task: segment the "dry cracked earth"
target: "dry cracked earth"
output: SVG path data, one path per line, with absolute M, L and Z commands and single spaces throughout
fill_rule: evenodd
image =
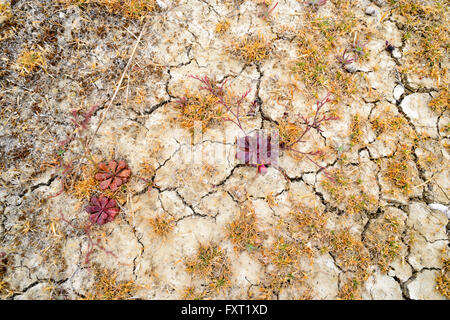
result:
M 0 296 L 4 299 L 446 299 L 450 298 L 449 195 L 448 23 L 449 1 L 381 0 L 280 1 L 248 0 L 138 0 L 128 1 L 106 0 L 0 0 Z M 280 150 L 278 167 L 269 165 L 265 174 L 236 159 L 236 141 L 243 133 L 229 118 L 233 116 L 192 76 L 206 76 L 221 85 L 232 112 L 239 105 L 243 130 L 248 133 L 260 130 L 279 130 L 281 146 L 300 141 Z M 124 159 L 132 172 L 130 178 L 115 191 L 101 189 L 95 178 L 99 163 Z M 90 226 L 85 206 L 102 193 L 115 200 L 121 212 L 109 223 Z M 330 92 L 330 99 L 321 110 L 321 130 L 307 130 L 307 119 L 314 119 L 317 103 Z

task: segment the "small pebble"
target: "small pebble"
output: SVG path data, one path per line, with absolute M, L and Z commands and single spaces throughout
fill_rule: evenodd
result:
M 163 10 L 167 8 L 167 5 L 163 2 L 160 0 L 156 0 L 157 3 L 160 8 L 163 9 Z
M 365 13 L 367 15 L 371 16 L 375 15 L 376 11 L 374 7 L 372 7 L 370 6 L 366 8 Z
M 380 7 L 381 7 L 386 4 L 384 0 L 372 0 L 372 2 L 373 2 Z

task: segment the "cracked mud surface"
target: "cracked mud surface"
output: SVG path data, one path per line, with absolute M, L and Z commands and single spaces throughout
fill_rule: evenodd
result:
M 265 19 L 266 1 L 164 0 L 144 19 L 133 19 L 112 13 L 96 2 L 77 6 L 53 1 L 0 1 L 10 7 L 11 12 L 0 19 L 0 104 L 0 296 L 5 299 L 67 299 L 90 298 L 101 281 L 96 271 L 108 270 L 117 275 L 117 283 L 132 283 L 132 293 L 117 298 L 164 299 L 196 298 L 213 299 L 330 299 L 351 298 L 374 299 L 449 299 L 449 220 L 445 213 L 429 208 L 433 202 L 449 206 L 449 120 L 448 97 L 439 110 L 429 107 L 448 85 L 446 55 L 439 64 L 440 75 L 404 71 L 409 52 L 415 51 L 414 43 L 405 39 L 407 24 L 388 1 L 355 0 L 349 12 L 357 23 L 334 39 L 330 55 L 339 55 L 355 38 L 364 36 L 366 56 L 342 73 L 354 90 L 334 85 L 332 75 L 318 87 L 293 69 L 301 66 L 301 40 L 339 20 L 339 1 L 330 1 L 315 10 L 297 0 L 282 0 Z M 302 151 L 324 151 L 312 160 L 286 150 L 280 151 L 279 169 L 269 166 L 266 175 L 236 160 L 236 140 L 242 133 L 232 122 L 212 121 L 199 136 L 180 124 L 179 99 L 188 93 L 203 94 L 198 81 L 188 76 L 210 75 L 238 96 L 250 88 L 243 105 L 245 132 L 282 127 L 287 120 L 295 124 L 296 115 L 310 114 L 316 101 L 332 90 L 336 100 L 326 107 L 339 118 L 323 125 L 322 132 L 311 131 L 300 147 Z M 91 196 L 99 194 L 98 187 L 83 189 L 82 184 L 93 174 L 91 164 L 112 159 L 125 159 L 133 173 L 126 186 L 114 195 L 122 210 L 113 222 L 91 228 L 91 234 L 106 250 L 94 249 L 87 264 L 88 236 L 81 228 L 89 216 L 84 210 Z M 262 35 L 268 46 L 267 57 L 253 62 L 233 47 L 238 40 L 247 35 Z M 215 265 L 208 271 L 188 268 L 203 245 L 213 247 Z M 231 231 L 237 220 L 253 231 L 251 239 L 239 247 Z M 85 115 L 92 106 L 97 105 L 85 131 L 77 129 L 73 120 L 73 109 Z M 44 59 L 31 71 L 25 70 L 20 55 L 28 51 L 38 52 Z M 172 230 L 165 237 L 157 235 L 150 221 L 157 217 L 169 218 Z M 93 136 L 88 153 L 81 142 Z M 228 20 L 226 31 L 218 32 L 217 25 Z M 318 27 L 312 20 L 317 18 L 329 20 Z M 386 40 L 396 48 L 392 52 L 386 49 Z M 74 133 L 79 138 L 62 145 Z M 239 220 L 242 213 L 253 218 Z M 117 96 L 115 90 L 124 72 Z

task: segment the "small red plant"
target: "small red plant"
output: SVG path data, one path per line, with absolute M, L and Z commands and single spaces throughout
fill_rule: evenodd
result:
M 326 116 L 323 111 L 323 107 L 332 100 L 330 91 L 323 99 L 316 102 L 316 110 L 313 118 L 309 119 L 304 116 L 300 116 L 300 125 L 304 125 L 304 130 L 296 140 L 287 145 L 283 144 L 275 145 L 272 137 L 256 134 L 253 138 L 247 134 L 244 129 L 241 120 L 241 112 L 243 102 L 250 92 L 250 89 L 244 92 L 238 100 L 234 104 L 234 109 L 225 98 L 225 81 L 219 86 L 214 83 L 208 76 L 201 77 L 195 76 L 189 76 L 199 81 L 204 85 L 200 87 L 200 90 L 205 90 L 218 98 L 218 104 L 224 106 L 230 117 L 223 119 L 226 121 L 230 121 L 239 127 L 245 136 L 238 139 L 237 144 L 239 151 L 235 157 L 244 163 L 256 166 L 258 169 L 258 173 L 265 173 L 267 170 L 266 165 L 276 165 L 272 159 L 278 158 L 278 153 L 279 149 L 291 151 L 304 156 L 318 167 L 330 180 L 334 179 L 326 173 L 325 168 L 310 157 L 321 154 L 321 151 L 311 152 L 305 152 L 294 149 L 294 144 L 305 142 L 303 139 L 312 130 L 322 132 L 321 125 L 326 122 L 339 119 L 334 116 Z M 252 105 L 252 111 L 255 111 L 257 104 L 262 102 L 255 100 Z
M 338 62 L 344 67 L 351 64 L 357 60 L 357 56 L 353 55 L 351 56 L 353 57 L 349 57 L 350 52 L 348 51 L 352 50 L 356 52 L 355 49 L 350 49 L 352 48 L 347 47 L 344 51 L 342 55 L 337 57 Z M 361 50 L 362 52 L 362 49 Z
M 103 190 L 110 188 L 113 192 L 117 190 L 119 186 L 127 182 L 131 174 L 131 170 L 128 167 L 125 161 L 121 160 L 117 163 L 116 161 L 111 161 L 107 164 L 108 163 L 100 163 L 98 167 L 99 167 L 100 171 L 95 176 L 95 180 L 101 181 L 100 188 Z
M 305 142 L 304 138 L 310 130 L 315 130 L 319 133 L 323 132 L 321 125 L 326 122 L 336 120 L 339 118 L 335 116 L 327 116 L 321 112 L 323 107 L 329 102 L 331 101 L 331 92 L 329 92 L 323 99 L 316 102 L 316 108 L 314 116 L 311 120 L 306 117 L 300 115 L 300 124 L 305 126 L 304 130 L 296 140 L 287 145 L 284 144 L 280 144 L 280 149 L 285 150 L 291 151 L 304 156 L 310 161 L 316 165 L 330 180 L 335 180 L 326 172 L 325 168 L 312 159 L 311 156 L 319 155 L 323 153 L 320 151 L 305 152 L 294 149 L 295 144 Z
M 110 199 L 101 194 L 99 198 L 93 197 L 90 202 L 90 205 L 85 208 L 86 212 L 90 213 L 89 220 L 94 224 L 102 225 L 108 222 L 112 222 L 120 210 L 117 206 L 115 199 Z

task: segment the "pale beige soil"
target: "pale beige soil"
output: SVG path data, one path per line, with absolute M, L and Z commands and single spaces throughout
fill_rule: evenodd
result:
M 428 104 L 439 92 L 435 79 L 399 74 L 408 46 L 402 40 L 403 33 L 395 16 L 383 16 L 389 6 L 383 1 L 356 0 L 351 9 L 364 27 L 370 26 L 373 35 L 366 45 L 368 59 L 359 62 L 354 82 L 360 91 L 328 106 L 338 113 L 340 119 L 324 124 L 322 133 L 311 132 L 299 149 L 306 151 L 325 150 L 325 156 L 316 160 L 330 172 L 339 171 L 348 182 L 336 186 L 338 193 L 331 192 L 324 173 L 306 158 L 296 159 L 292 153 L 281 151 L 279 164 L 285 175 L 271 166 L 265 176 L 237 161 L 235 140 L 242 133 L 230 122 L 216 121 L 192 142 L 190 130 L 181 126 L 175 102 L 187 91 L 198 92 L 200 83 L 188 75 L 210 75 L 219 80 L 228 79 L 228 88 L 237 94 L 252 89 L 243 105 L 247 113 L 253 100 L 262 101 L 255 115 L 244 118 L 245 131 L 275 128 L 287 110 L 292 114 L 309 114 L 315 102 L 307 88 L 291 72 L 291 61 L 297 57 L 296 28 L 308 28 L 302 15 L 306 6 L 297 0 L 281 0 L 269 19 L 260 18 L 264 6 L 257 1 L 161 0 L 167 7 L 159 7 L 144 21 L 122 18 L 97 5 L 72 6 L 58 5 L 52 1 L 20 1 L 12 1 L 12 16 L 0 19 L 3 39 L 0 43 L 0 292 L 3 299 L 75 299 L 88 297 L 99 280 L 94 271 L 107 269 L 117 274 L 117 283 L 132 281 L 135 288 L 126 298 L 157 299 L 181 299 L 189 286 L 208 299 L 243 299 L 258 298 L 281 299 L 338 299 L 363 268 L 367 271 L 365 279 L 357 284 L 356 299 L 447 299 L 437 288 L 436 277 L 448 273 L 449 221 L 445 213 L 429 208 L 430 203 L 449 205 L 449 111 L 435 112 Z M 59 143 L 73 133 L 72 110 L 88 111 L 95 104 L 101 105 L 80 137 L 91 138 L 106 111 L 106 117 L 90 146 L 95 161 L 126 160 L 133 174 L 119 200 L 121 212 L 113 222 L 93 228 L 91 232 L 114 256 L 96 248 L 90 258 L 89 265 L 85 263 L 88 241 L 86 234 L 62 221 L 61 215 L 78 227 L 87 222 L 88 197 L 77 197 L 73 184 L 57 197 L 49 198 L 61 189 L 62 168 L 58 166 Z M 186 271 L 186 259 L 195 255 L 200 244 L 217 243 L 228 258 L 229 286 L 218 290 L 209 288 L 209 280 Z M 261 251 L 237 250 L 227 236 L 227 227 L 242 210 L 254 211 L 263 240 Z M 284 273 L 268 253 L 280 235 L 312 254 L 295 256 L 292 280 L 285 281 L 270 294 L 261 289 L 270 288 L 271 275 Z M 272 45 L 269 57 L 257 63 L 247 63 L 227 50 L 234 40 L 248 33 L 261 34 Z M 408 161 L 409 192 L 397 187 L 387 178 L 390 159 L 414 133 L 420 137 Z M 395 241 L 396 253 L 383 271 L 368 238 L 386 230 L 385 217 L 396 217 Z M 294 227 L 293 213 L 305 210 L 324 220 L 323 229 L 307 236 Z M 89 164 L 79 140 L 74 140 L 65 149 L 62 159 L 73 164 L 72 178 L 76 180 L 84 165 Z M 30 73 L 21 76 L 17 60 L 23 50 L 41 51 L 46 61 Z M 358 244 L 355 264 L 333 244 L 340 231 L 347 232 Z M 165 237 L 156 236 L 148 220 L 164 213 L 173 217 L 174 229 Z M 377 118 L 399 117 L 404 121 L 400 128 L 377 132 L 371 124 Z M 146 20 L 148 22 L 117 96 L 106 110 Z M 154 168 L 154 188 L 149 192 L 143 179 L 143 162 Z M 352 142 L 352 119 L 358 113 L 360 120 L 360 141 Z M 316 14 L 324 17 L 332 15 L 334 4 L 328 1 Z M 215 31 L 217 24 L 226 19 L 231 23 L 229 29 L 221 35 Z M 351 204 L 356 195 L 368 199 L 363 208 L 354 209 Z M 343 52 L 345 40 L 336 39 L 336 52 Z M 397 47 L 395 54 L 385 50 L 385 40 Z M 203 162 L 192 164 L 189 159 L 204 154 Z M 350 252 L 354 244 L 343 244 L 343 252 Z M 216 153 L 221 162 L 205 161 Z M 448 68 L 448 58 L 440 68 Z M 290 95 L 293 83 L 298 88 Z M 320 89 L 320 99 L 327 91 Z M 367 255 L 368 261 L 357 260 Z

